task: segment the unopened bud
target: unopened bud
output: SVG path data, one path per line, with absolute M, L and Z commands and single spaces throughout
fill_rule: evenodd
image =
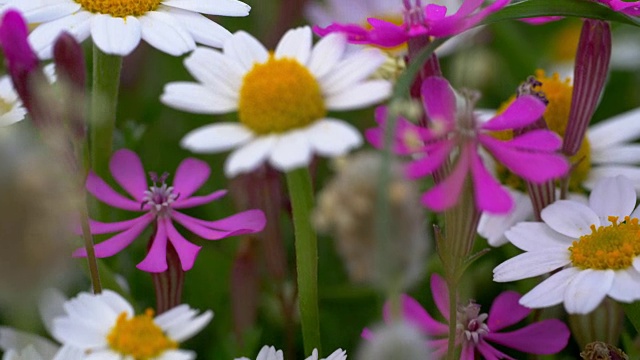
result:
M 611 345 L 603 342 L 597 341 L 588 344 L 585 348 L 580 354 L 580 357 L 585 360 L 629 360 L 629 357 L 622 350 Z

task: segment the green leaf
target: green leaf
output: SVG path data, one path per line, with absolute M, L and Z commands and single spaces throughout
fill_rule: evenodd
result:
M 627 317 L 633 325 L 636 331 L 640 332 L 640 302 L 638 301 L 631 303 L 620 303 L 622 306 Z
M 551 16 L 561 16 L 589 18 L 614 21 L 640 27 L 640 20 L 625 15 L 593 1 L 587 0 L 527 0 L 510 5 L 499 11 L 487 17 L 483 22 L 484 25 L 507 20 L 514 20 L 524 18 Z

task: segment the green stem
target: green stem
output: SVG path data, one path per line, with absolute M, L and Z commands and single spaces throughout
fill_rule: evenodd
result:
M 447 360 L 455 360 L 456 351 L 455 347 L 457 326 L 457 281 L 448 281 L 449 305 L 449 330 L 447 354 Z
M 116 121 L 116 114 L 120 75 L 122 64 L 122 57 L 106 54 L 101 51 L 94 44 L 93 51 L 93 75 L 90 122 L 90 152 L 92 169 L 98 174 L 104 176 L 108 168 L 108 162 L 112 152 L 113 135 Z
M 319 315 L 317 281 L 318 254 L 316 233 L 311 223 L 311 212 L 314 202 L 311 180 L 307 167 L 289 171 L 286 175 L 288 188 L 291 201 L 295 234 L 296 263 L 300 313 L 305 353 L 310 354 L 315 347 L 321 353 L 320 344 Z

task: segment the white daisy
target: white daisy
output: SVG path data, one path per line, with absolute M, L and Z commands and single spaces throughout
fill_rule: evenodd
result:
M 84 350 L 88 360 L 97 359 L 123 360 L 130 359 L 165 360 L 180 360 L 195 359 L 194 352 L 178 349 L 179 343 L 191 337 L 207 325 L 214 315 L 210 310 L 202 314 L 186 305 L 180 305 L 153 318 L 153 312 L 150 308 L 143 314 L 135 316 L 132 306 L 123 298 L 115 292 L 106 290 L 98 295 L 83 293 L 65 303 L 66 316 L 54 319 L 53 334 L 67 346 L 73 346 Z
M 10 125 L 24 119 L 27 113 L 13 86 L 12 82 L 9 76 L 2 76 L 0 79 L 0 127 Z
M 3 8 L 16 8 L 22 12 L 29 23 L 40 23 L 29 36 L 30 43 L 41 58 L 51 58 L 54 41 L 62 31 L 70 32 L 80 43 L 90 36 L 94 42 L 104 53 L 122 56 L 130 54 L 137 46 L 141 39 L 163 52 L 177 56 L 193 50 L 196 42 L 209 46 L 220 47 L 230 34 L 227 30 L 202 15 L 247 16 L 251 7 L 238 0 L 54 0 L 11 0 Z
M 522 222 L 505 233 L 509 241 L 526 252 L 499 264 L 494 270 L 494 281 L 501 282 L 513 281 L 542 275 L 560 269 L 521 298 L 520 304 L 532 308 L 543 308 L 563 303 L 568 313 L 586 314 L 594 310 L 607 295 L 620 302 L 632 302 L 640 299 L 640 242 L 636 241 L 640 225 L 638 219 L 640 215 L 640 207 L 634 211 L 636 196 L 632 183 L 623 176 L 601 179 L 595 186 L 590 196 L 588 205 L 570 200 L 560 200 L 545 208 L 541 214 L 543 222 Z
M 274 52 L 269 52 L 253 36 L 241 31 L 236 33 L 225 43 L 223 52 L 199 47 L 185 61 L 185 66 L 199 82 L 177 82 L 167 84 L 161 97 L 163 103 L 175 108 L 195 113 L 216 114 L 238 111 L 239 122 L 211 124 L 188 133 L 180 142 L 183 147 L 198 153 L 213 153 L 237 148 L 228 158 L 225 164 L 225 174 L 230 177 L 253 170 L 266 161 L 279 170 L 286 171 L 308 165 L 313 154 L 337 157 L 362 144 L 362 138 L 357 129 L 343 121 L 327 116 L 328 110 L 346 110 L 366 107 L 387 98 L 391 90 L 390 82 L 383 80 L 367 80 L 386 59 L 378 49 L 364 49 L 345 54 L 346 41 L 343 35 L 333 34 L 322 39 L 312 48 L 312 33 L 308 26 L 288 31 L 280 41 Z
M 268 346 L 264 345 L 261 349 L 257 356 L 256 360 L 283 360 L 283 354 L 282 350 L 277 350 L 272 346 Z M 346 360 L 347 358 L 346 351 L 341 349 L 337 349 L 328 357 L 321 360 Z M 305 360 L 318 360 L 318 353 L 317 349 L 314 349 L 311 356 L 310 356 Z M 237 358 L 234 360 L 252 360 L 243 356 L 242 358 Z

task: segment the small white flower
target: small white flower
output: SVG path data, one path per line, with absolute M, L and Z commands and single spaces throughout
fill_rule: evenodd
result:
M 272 346 L 268 346 L 264 345 L 261 349 L 257 356 L 256 360 L 283 360 L 283 354 L 282 350 L 277 350 Z M 337 349 L 328 357 L 321 360 L 346 360 L 347 358 L 346 351 L 341 349 Z M 305 360 L 318 360 L 318 353 L 317 349 L 314 349 L 311 356 L 310 356 Z M 243 356 L 242 358 L 237 358 L 234 360 L 252 360 Z
M 0 79 L 0 127 L 10 125 L 24 119 L 27 113 L 22 104 L 14 88 L 11 80 L 9 76 L 2 76 Z
M 161 360 L 180 360 L 195 359 L 194 352 L 178 349 L 179 343 L 193 336 L 208 324 L 214 315 L 210 310 L 198 316 L 198 311 L 183 304 L 155 317 L 150 309 L 143 314 L 135 316 L 132 306 L 117 293 L 107 290 L 97 295 L 83 293 L 65 303 L 66 316 L 55 319 L 53 333 L 66 346 L 72 346 L 82 349 L 89 354 L 88 359 L 110 359 L 117 360 L 138 359 Z
M 586 314 L 594 310 L 607 295 L 620 302 L 632 302 L 640 299 L 640 243 L 636 240 L 639 229 L 640 207 L 634 211 L 636 196 L 632 183 L 623 176 L 601 179 L 595 186 L 590 196 L 588 205 L 570 200 L 556 201 L 541 212 L 542 222 L 523 222 L 507 231 L 506 236 L 513 244 L 526 252 L 502 263 L 494 269 L 494 281 L 501 282 L 513 281 L 542 275 L 560 269 L 521 298 L 519 304 L 532 308 L 543 308 L 563 303 L 568 313 Z
M 40 23 L 29 36 L 29 41 L 41 58 L 51 58 L 54 40 L 64 31 L 70 32 L 80 43 L 89 37 L 105 53 L 123 56 L 130 54 L 137 46 L 141 39 L 163 52 L 177 56 L 193 50 L 196 42 L 207 46 L 220 47 L 230 34 L 226 29 L 202 15 L 247 16 L 251 7 L 239 0 L 126 0 L 11 0 L 2 8 L 16 8 L 22 12 L 29 23 Z
M 308 165 L 314 153 L 335 158 L 362 144 L 362 138 L 357 129 L 343 121 L 327 116 L 328 110 L 346 110 L 366 107 L 387 98 L 391 90 L 391 84 L 384 80 L 367 80 L 386 59 L 378 49 L 364 49 L 346 54 L 346 40 L 343 35 L 331 34 L 312 46 L 312 35 L 309 26 L 287 31 L 273 52 L 269 52 L 253 36 L 241 31 L 236 33 L 225 43 L 223 52 L 199 47 L 185 61 L 185 66 L 198 82 L 174 82 L 166 85 L 160 100 L 166 105 L 189 112 L 207 114 L 220 114 L 237 111 L 240 121 L 213 124 L 191 131 L 181 141 L 182 146 L 194 152 L 211 153 L 236 149 L 225 162 L 225 174 L 230 177 L 253 170 L 266 161 L 279 170 L 286 171 Z

